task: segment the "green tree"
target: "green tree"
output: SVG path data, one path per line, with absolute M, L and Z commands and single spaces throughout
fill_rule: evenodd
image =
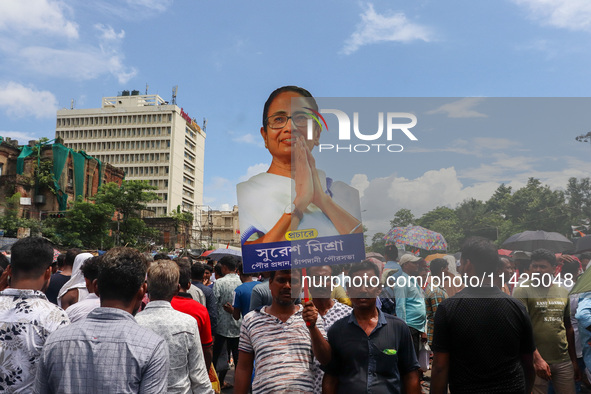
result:
M 368 234 L 367 236 L 368 228 L 364 225 L 362 225 L 362 229 L 363 235 L 364 243 L 366 250 L 369 247 L 367 241 Z
M 109 231 L 112 226 L 112 219 L 115 209 L 112 204 L 104 203 L 93 203 L 84 201 L 80 197 L 67 212 L 64 218 L 54 219 L 48 219 L 45 221 L 53 224 L 55 231 L 54 240 L 58 243 L 68 247 L 74 247 L 94 249 L 112 247 L 112 240 L 109 236 Z
M 37 235 L 41 234 L 43 227 L 39 220 L 20 217 L 19 214 L 20 202 L 21 194 L 17 192 L 10 197 L 6 198 L 3 204 L 4 206 L 4 215 L 0 219 L 0 228 L 5 229 L 5 236 L 10 237 L 16 237 L 19 228 L 29 228 L 31 232 L 31 235 Z
M 98 203 L 107 203 L 113 205 L 118 212 L 123 216 L 123 221 L 127 217 L 139 217 L 139 212 L 147 207 L 147 202 L 160 199 L 156 193 L 152 191 L 158 187 L 150 185 L 148 181 L 144 180 L 124 180 L 121 186 L 114 182 L 103 184 L 93 199 Z
M 573 177 L 568 180 L 565 192 L 565 196 L 567 200 L 567 206 L 569 221 L 570 225 L 579 225 L 580 223 L 587 222 L 591 219 L 591 183 L 590 178 L 582 178 L 580 181 Z
M 178 231 L 183 226 L 188 226 L 192 225 L 194 218 L 193 214 L 190 212 L 182 212 L 181 209 L 180 205 L 178 205 L 176 210 L 172 210 L 171 216 L 174 220 L 175 224 L 175 230 Z
M 570 224 L 568 221 L 567 208 L 564 193 L 558 190 L 553 191 L 546 185 L 542 185 L 538 179 L 533 178 L 529 178 L 527 185 L 516 191 L 507 202 L 506 217 L 512 224 L 512 229 L 513 233 L 529 230 L 540 230 L 557 232 L 565 234 L 570 232 Z M 502 234 L 508 237 L 512 234 Z
M 181 228 L 185 238 L 185 245 L 182 246 L 186 248 L 186 243 L 189 232 L 194 220 L 194 215 L 190 212 L 182 212 L 180 205 L 171 213 L 171 217 L 173 218 L 174 222 L 175 231 L 178 235 Z
M 482 201 L 471 198 L 463 201 L 455 210 L 456 215 L 459 227 L 463 233 L 464 238 L 472 236 L 479 236 L 494 240 L 498 239 L 498 229 L 504 219 L 500 214 L 488 210 L 488 205 Z
M 21 222 L 19 216 L 19 209 L 21 194 L 17 192 L 10 197 L 7 197 L 4 203 L 4 216 L 0 220 L 0 225 L 5 231 L 5 236 L 10 237 L 15 237 L 20 226 Z
M 397 211 L 394 216 L 394 219 L 390 221 L 391 227 L 405 227 L 411 225 L 416 221 L 415 217 L 409 209 L 403 208 Z
M 102 185 L 94 199 L 98 204 L 109 204 L 113 206 L 116 211 L 116 221 L 113 225 L 118 245 L 125 245 L 137 247 L 142 243 L 142 238 L 150 238 L 155 236 L 158 231 L 148 228 L 144 221 L 140 217 L 140 212 L 147 208 L 147 202 L 161 199 L 152 191 L 158 189 L 154 186 L 150 185 L 148 181 L 130 180 L 132 181 L 123 181 L 121 186 L 113 182 Z
M 508 202 L 511 197 L 512 188 L 510 186 L 506 186 L 503 182 L 497 189 L 488 201 L 485 203 L 487 211 L 496 213 L 505 214 L 507 207 Z
M 383 255 L 384 255 L 385 251 L 386 240 L 384 240 L 385 234 L 381 232 L 377 232 L 379 233 L 374 234 L 372 238 L 372 242 L 370 246 L 368 247 L 368 251 L 379 253 Z
M 39 161 L 38 167 L 37 165 L 36 170 L 37 184 L 40 191 L 46 188 L 54 194 L 57 194 L 55 187 L 53 172 L 53 161 L 49 158 L 44 158 Z

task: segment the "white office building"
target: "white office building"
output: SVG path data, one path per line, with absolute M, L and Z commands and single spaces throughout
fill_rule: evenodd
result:
M 202 204 L 203 190 L 204 147 L 206 134 L 187 113 L 176 105 L 167 103 L 159 95 L 139 95 L 139 91 L 124 91 L 120 96 L 103 98 L 101 108 L 89 109 L 61 109 L 57 113 L 56 137 L 62 137 L 65 145 L 76 150 L 82 150 L 104 162 L 123 169 L 127 180 L 146 180 L 158 188 L 155 191 L 162 200 L 152 202 L 147 206 L 154 211 L 156 216 L 167 216 L 180 205 L 183 211 L 192 212 L 197 222 L 201 216 L 199 208 Z

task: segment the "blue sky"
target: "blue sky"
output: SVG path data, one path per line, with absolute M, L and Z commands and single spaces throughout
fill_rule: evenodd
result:
M 591 51 L 591 3 L 585 0 L 409 1 L 342 1 L 256 2 L 234 1 L 217 2 L 132 0 L 82 2 L 42 0 L 7 0 L 0 2 L 0 135 L 26 140 L 54 136 L 56 109 L 68 107 L 73 98 L 77 108 L 99 108 L 101 98 L 128 89 L 147 90 L 169 100 L 173 86 L 179 85 L 177 103 L 200 122 L 207 117 L 204 202 L 215 208 L 228 208 L 235 203 L 235 183 L 266 169 L 270 160 L 259 135 L 262 106 L 271 90 L 290 83 L 305 87 L 318 97 L 453 97 L 456 104 L 463 97 L 586 97 L 591 89 Z M 350 176 L 342 179 L 367 192 L 362 200 L 371 232 L 386 231 L 387 220 L 400 208 L 410 207 L 417 216 L 439 205 L 452 206 L 471 196 L 485 200 L 501 181 L 520 188 L 533 175 L 555 188 L 564 187 L 569 176 L 588 176 L 591 146 L 574 141 L 574 136 L 591 131 L 583 120 L 540 132 L 538 127 L 508 128 L 498 132 L 483 128 L 447 134 L 424 134 L 389 163 L 374 166 L 353 160 L 347 164 Z M 392 212 L 372 212 L 373 200 L 394 188 L 398 191 L 387 202 Z M 473 110 L 484 103 L 459 102 Z

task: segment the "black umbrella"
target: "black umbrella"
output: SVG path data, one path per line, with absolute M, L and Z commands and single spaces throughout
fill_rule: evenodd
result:
M 537 230 L 539 231 L 526 231 L 513 235 L 503 242 L 501 247 L 505 249 L 514 250 L 527 251 L 532 252 L 537 249 L 543 248 L 551 251 L 555 253 L 560 253 L 574 250 L 574 245 L 567 237 L 555 232 L 548 232 Z
M 220 248 L 211 252 L 207 257 L 211 258 L 213 260 L 218 261 L 223 257 L 229 255 L 233 255 L 241 258 L 241 251 L 237 251 L 232 249 Z
M 583 236 L 585 237 L 578 238 L 575 242 L 575 253 L 581 253 L 587 251 L 591 251 L 591 236 Z

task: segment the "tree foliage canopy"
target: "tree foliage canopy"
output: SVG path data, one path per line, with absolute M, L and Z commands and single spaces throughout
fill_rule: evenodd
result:
M 582 179 L 570 178 L 564 191 L 552 189 L 535 178 L 530 178 L 525 186 L 515 191 L 509 186 L 502 183 L 487 201 L 468 199 L 460 203 L 454 208 L 439 206 L 417 218 L 406 208 L 398 209 L 390 223 L 391 227 L 415 224 L 442 234 L 448 243 L 448 252 L 455 252 L 459 250 L 462 241 L 469 236 L 482 236 L 493 240 L 499 245 L 511 235 L 528 230 L 541 230 L 555 232 L 571 236 L 571 226 L 586 224 L 585 231 L 591 233 L 589 226 L 591 219 L 591 180 L 587 178 Z M 380 232 L 375 234 L 368 249 L 374 251 L 383 249 L 383 238 L 384 234 Z
M 104 249 L 112 246 L 113 242 L 109 234 L 112 224 L 112 218 L 115 210 L 112 204 L 104 203 L 96 203 L 84 202 L 80 196 L 79 198 L 67 212 L 64 218 L 54 219 L 47 219 L 50 223 L 53 222 L 55 229 L 54 239 L 60 244 L 70 247 L 74 247 L 96 249 Z
M 123 220 L 133 217 L 140 217 L 140 211 L 146 209 L 148 201 L 159 200 L 158 195 L 152 191 L 157 189 L 157 187 L 150 185 L 148 181 L 142 180 L 124 180 L 121 186 L 113 182 L 102 185 L 98 192 L 94 197 L 96 203 L 103 203 L 110 204 L 123 216 Z
M 47 231 L 56 243 L 69 247 L 100 248 L 107 248 L 113 245 L 124 245 L 136 247 L 140 247 L 152 237 L 156 235 L 157 231 L 147 227 L 145 223 L 141 218 L 141 210 L 146 209 L 149 201 L 160 199 L 153 191 L 157 188 L 144 181 L 123 181 L 121 186 L 113 182 L 102 185 L 94 198 L 94 202 L 85 202 L 81 199 L 77 200 L 67 212 L 64 218 L 45 220 L 51 228 Z
M 390 221 L 391 227 L 405 227 L 414 224 L 416 219 L 412 213 L 409 209 L 402 208 L 395 213 L 394 219 Z

